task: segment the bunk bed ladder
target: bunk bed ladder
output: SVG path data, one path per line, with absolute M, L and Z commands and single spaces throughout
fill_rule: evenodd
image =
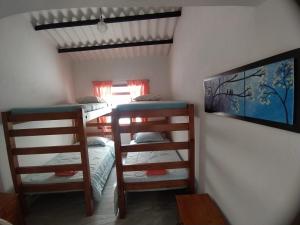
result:
M 15 191 L 18 194 L 21 201 L 23 210 L 27 207 L 24 200 L 24 193 L 29 192 L 63 191 L 68 190 L 84 190 L 86 214 L 88 216 L 92 215 L 93 211 L 92 193 L 91 184 L 88 153 L 86 140 L 85 119 L 84 121 L 82 109 L 79 110 L 74 112 L 43 114 L 29 114 L 13 116 L 10 112 L 2 112 L 2 118 L 5 138 L 7 149 L 8 159 Z M 81 164 L 48 165 L 36 166 L 19 166 L 18 157 L 20 155 L 62 153 L 64 152 L 79 152 L 81 156 Z M 22 184 L 21 174 L 25 174 L 66 171 L 64 170 L 81 170 L 83 173 L 83 182 L 62 183 L 48 184 Z M 58 134 L 72 134 L 79 139 L 79 146 L 75 145 L 61 146 L 48 146 L 24 148 L 17 148 L 16 145 L 15 137 L 54 135 Z M 66 127 L 44 128 L 20 129 L 14 129 L 13 127 L 14 123 L 37 121 L 41 121 L 54 120 L 72 120 L 72 127 Z
M 89 160 L 87 142 L 86 126 L 86 122 L 83 117 L 84 113 L 82 108 L 82 111 L 77 113 L 77 118 L 75 123 L 77 123 L 77 133 L 80 138 L 80 140 L 79 140 L 81 152 L 80 151 L 81 156 L 81 160 L 83 167 L 83 171 L 82 169 L 83 174 L 84 192 L 85 203 L 86 211 L 86 215 L 90 217 L 93 213 L 93 200 L 92 196 L 91 179 L 90 173 Z
M 190 162 L 189 171 L 189 192 L 191 193 L 195 193 L 195 142 L 194 135 L 195 137 L 194 126 L 194 107 L 193 103 L 188 105 L 189 123 L 188 137 L 189 141 L 188 158 L 189 164 Z
M 22 184 L 21 175 L 16 173 L 16 168 L 19 167 L 19 164 L 17 156 L 12 153 L 12 149 L 16 148 L 16 145 L 15 138 L 10 136 L 9 134 L 12 129 L 13 131 L 13 123 L 8 120 L 10 113 L 8 112 L 2 112 L 2 120 L 7 150 L 8 159 L 11 173 L 12 175 L 12 179 L 15 191 L 17 193 L 21 203 L 22 207 L 21 207 L 24 212 L 26 211 L 26 206 L 22 189 Z
M 121 111 L 114 109 L 112 115 L 113 136 L 115 143 L 115 149 L 118 197 L 119 218 L 124 218 L 126 214 L 126 205 L 125 192 L 132 190 L 143 190 L 161 188 L 186 187 L 190 193 L 195 193 L 195 176 L 194 167 L 195 159 L 194 120 L 194 104 L 189 104 L 186 108 L 182 109 L 145 110 Z M 128 152 L 159 151 L 174 150 L 186 149 L 188 153 L 188 160 L 180 162 L 142 163 L 144 164 L 127 165 L 123 165 L 122 154 Z M 175 131 L 188 131 L 188 140 L 184 142 L 156 143 L 152 143 L 133 145 L 122 145 L 121 140 L 121 133 L 129 133 L 132 138 L 132 133 L 144 132 L 149 130 L 155 132 L 162 132 L 166 131 L 170 132 Z M 126 183 L 124 180 L 123 172 L 134 171 L 143 171 L 149 169 L 175 169 L 177 168 L 188 168 L 188 178 L 181 180 L 149 181 L 150 182 L 130 182 Z M 160 117 L 163 115 L 164 119 L 162 120 L 146 121 L 145 124 L 141 123 L 131 122 L 130 125 L 119 125 L 119 119 L 122 118 L 142 117 L 151 118 Z M 185 116 L 189 121 L 185 123 L 170 123 L 172 116 Z
M 123 171 L 122 159 L 121 144 L 121 139 L 119 131 L 119 117 L 118 112 L 117 110 L 113 110 L 112 115 L 113 139 L 115 143 L 115 154 L 116 168 L 117 178 L 118 200 L 119 218 L 125 218 L 126 212 L 126 207 L 125 192 L 124 188 Z

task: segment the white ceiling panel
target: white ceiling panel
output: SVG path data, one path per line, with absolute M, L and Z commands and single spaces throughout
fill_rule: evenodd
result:
M 72 48 L 124 43 L 145 41 L 162 40 L 172 39 L 175 29 L 177 21 L 180 17 L 174 17 L 170 18 L 165 18 L 114 23 L 107 23 L 108 29 L 104 34 L 98 30 L 96 25 L 81 26 L 60 28 L 37 31 L 39 32 L 57 46 L 58 49 L 65 48 Z M 162 44 L 160 45 L 155 45 L 98 50 L 93 50 L 77 52 L 62 53 L 74 61 L 97 60 L 151 56 L 168 56 L 171 44 Z M 33 26 L 65 22 L 80 21 L 100 18 L 100 10 L 97 8 L 81 8 L 79 9 L 69 9 L 53 10 L 33 12 L 29 14 Z M 157 13 L 178 11 L 182 9 L 178 7 L 162 7 L 158 8 L 148 7 L 137 7 L 111 8 L 103 7 L 102 12 L 104 18 L 109 18 Z

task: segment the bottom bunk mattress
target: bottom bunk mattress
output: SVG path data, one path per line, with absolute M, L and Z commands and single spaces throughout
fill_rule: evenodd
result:
M 94 200 L 99 201 L 104 187 L 114 163 L 115 158 L 114 153 L 114 141 L 108 141 L 105 146 L 88 146 L 89 156 L 89 160 L 91 177 L 91 181 L 93 193 Z M 82 171 L 78 171 L 75 175 L 71 176 L 57 176 L 53 173 L 43 173 L 26 175 L 22 176 L 22 182 L 25 184 L 37 184 L 60 183 L 75 182 L 82 181 L 83 177 L 82 175 Z M 80 153 L 59 153 L 52 159 L 45 164 L 49 165 L 74 164 L 81 163 Z
M 128 165 L 144 163 L 150 163 L 169 162 L 182 161 L 182 160 L 179 154 L 176 150 L 171 150 L 167 151 L 160 151 L 138 152 L 129 152 L 123 160 L 123 165 Z M 164 175 L 147 175 L 147 171 L 138 171 L 124 172 L 123 175 L 125 183 L 140 182 L 163 181 L 170 180 L 180 180 L 188 178 L 188 169 L 182 168 L 178 169 L 168 169 Z M 132 141 L 131 144 L 135 144 Z

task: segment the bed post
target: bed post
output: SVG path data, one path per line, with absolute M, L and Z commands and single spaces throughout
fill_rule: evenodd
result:
M 194 106 L 193 104 L 189 104 L 188 106 L 189 118 L 189 129 L 188 133 L 189 143 L 189 150 L 188 157 L 190 165 L 189 168 L 189 191 L 192 193 L 196 192 L 195 191 L 195 146 L 194 122 Z
M 119 116 L 118 112 L 115 108 L 112 113 L 112 119 L 113 137 L 115 145 L 116 168 L 117 178 L 118 198 L 118 200 L 119 218 L 124 218 L 126 213 L 126 207 L 124 187 L 123 175 L 122 160 L 121 143 L 121 139 L 119 131 Z
M 93 203 L 92 194 L 91 183 L 90 170 L 89 163 L 88 150 L 86 138 L 86 125 L 85 120 L 83 117 L 84 114 L 82 110 L 83 109 L 79 110 L 78 109 L 76 122 L 78 131 L 78 135 L 80 138 L 79 143 L 80 141 L 81 153 L 81 159 L 83 167 L 83 173 L 84 193 L 85 201 L 86 215 L 90 217 L 93 213 Z
M 170 140 L 170 141 L 174 141 L 172 139 L 172 133 L 171 135 L 172 131 L 168 132 L 165 132 L 166 136 L 166 138 Z M 166 116 L 163 122 L 164 123 L 170 124 L 171 122 L 171 117 L 167 116 L 167 118 Z
M 75 144 L 76 143 L 80 141 L 78 135 L 78 133 L 74 133 L 76 134 L 73 134 L 73 138 Z M 76 119 L 72 119 L 72 126 L 75 127 L 79 124 L 78 123 Z
M 12 129 L 13 127 L 13 123 L 9 121 L 10 113 L 8 112 L 2 112 L 2 120 L 4 132 L 5 140 L 6 142 L 8 159 L 11 173 L 15 191 L 18 195 L 20 199 L 22 207 L 23 212 L 25 212 L 26 205 L 22 188 L 21 176 L 20 175 L 16 173 L 16 168 L 19 167 L 18 157 L 12 153 L 12 149 L 16 148 L 15 138 L 14 137 L 10 137 L 9 133 Z

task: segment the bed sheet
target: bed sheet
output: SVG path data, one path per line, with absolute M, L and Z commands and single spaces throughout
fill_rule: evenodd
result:
M 93 196 L 96 201 L 99 201 L 105 184 L 107 180 L 114 163 L 115 158 L 114 153 L 114 142 L 109 140 L 104 147 L 98 146 L 91 146 L 88 148 L 89 154 L 89 160 L 91 177 L 91 181 L 93 192 Z M 39 184 L 58 183 L 75 182 L 82 181 L 83 177 L 82 175 L 82 171 L 81 171 L 70 177 L 59 177 L 52 173 L 43 173 L 26 175 L 22 175 L 22 182 L 25 184 Z M 73 164 L 80 163 L 81 161 L 80 153 L 60 153 L 48 162 L 47 165 Z
M 141 163 L 152 163 L 167 162 L 180 161 L 182 160 L 176 150 L 171 150 L 167 151 L 160 151 L 138 152 L 129 152 L 126 158 L 123 159 L 123 164 L 126 165 Z M 168 169 L 167 174 L 163 175 L 155 176 L 150 176 L 146 175 L 146 171 L 137 171 L 125 172 L 123 173 L 124 181 L 128 183 L 133 182 L 147 182 L 151 181 L 174 180 L 188 179 L 188 170 L 184 168 L 178 169 Z M 133 141 L 131 141 L 131 144 L 137 144 Z
M 122 111 L 144 110 L 160 109 L 183 109 L 187 107 L 187 103 L 183 101 L 142 101 L 138 102 L 133 102 L 125 104 L 121 104 L 117 106 L 116 107 L 117 110 Z
M 92 111 L 103 108 L 108 107 L 108 104 L 106 103 L 90 103 L 88 104 L 70 104 L 58 105 L 43 107 L 37 107 L 21 108 L 17 108 L 11 109 L 11 113 L 15 115 L 22 114 L 41 113 L 46 113 L 65 112 L 73 112 L 77 110 L 82 108 L 86 113 Z

